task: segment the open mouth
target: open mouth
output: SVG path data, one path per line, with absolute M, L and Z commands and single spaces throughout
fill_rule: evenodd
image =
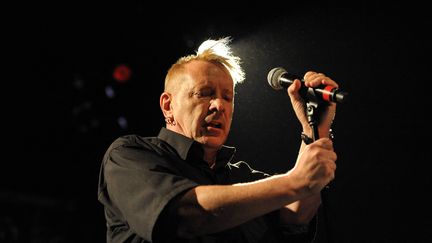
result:
M 211 122 L 206 124 L 206 126 L 211 127 L 217 128 L 220 129 L 222 128 L 222 124 L 219 122 L 213 121 Z

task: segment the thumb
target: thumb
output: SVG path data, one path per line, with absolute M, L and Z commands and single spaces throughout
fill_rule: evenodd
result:
M 288 87 L 287 91 L 289 96 L 290 96 L 291 100 L 301 100 L 301 96 L 300 96 L 299 92 L 298 92 L 301 87 L 301 83 L 300 80 L 296 79 L 295 79 L 293 83 Z

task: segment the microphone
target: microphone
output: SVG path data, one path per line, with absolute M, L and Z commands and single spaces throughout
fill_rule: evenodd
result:
M 302 77 L 287 72 L 284 68 L 280 67 L 276 67 L 269 71 L 267 78 L 268 82 L 273 89 L 278 90 L 283 88 L 287 88 L 293 83 L 295 79 L 299 79 L 302 83 L 302 85 L 299 92 L 302 97 L 307 100 L 311 99 L 311 95 L 321 101 L 340 103 L 346 102 L 346 98 L 348 95 L 348 93 L 342 91 L 336 87 L 328 85 L 322 85 L 318 87 L 307 87 L 304 85 L 304 81 Z

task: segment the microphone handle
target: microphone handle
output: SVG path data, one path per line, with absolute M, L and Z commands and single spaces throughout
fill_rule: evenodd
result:
M 345 101 L 347 94 L 346 92 L 342 92 L 336 87 L 328 85 L 321 85 L 317 87 L 312 88 L 304 86 L 304 81 L 301 77 L 287 73 L 287 74 L 280 78 L 280 82 L 281 86 L 287 88 L 293 83 L 295 79 L 299 79 L 302 85 L 299 91 L 300 95 L 305 99 L 309 99 L 311 94 L 311 93 L 318 97 L 320 100 L 324 101 L 341 103 Z

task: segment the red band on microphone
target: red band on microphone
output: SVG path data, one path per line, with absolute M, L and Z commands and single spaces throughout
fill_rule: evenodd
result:
M 327 91 L 322 93 L 322 98 L 327 101 L 331 101 L 331 99 L 330 95 L 333 89 L 335 89 L 335 87 L 329 85 L 325 87 L 324 90 Z

